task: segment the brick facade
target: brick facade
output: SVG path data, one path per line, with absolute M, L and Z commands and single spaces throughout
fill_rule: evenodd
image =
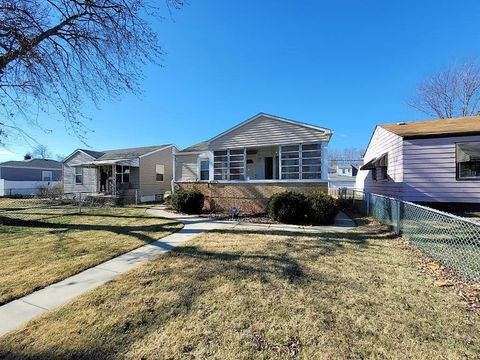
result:
M 229 211 L 233 207 L 237 207 L 241 212 L 248 213 L 261 213 L 265 212 L 267 202 L 270 196 L 276 193 L 286 191 L 293 191 L 308 194 L 316 192 L 321 192 L 328 193 L 328 182 L 266 182 L 244 183 L 212 183 L 190 182 L 178 182 L 174 184 L 176 190 L 181 189 L 190 190 L 195 188 L 201 191 L 205 196 L 205 208 L 209 210 L 224 210 Z

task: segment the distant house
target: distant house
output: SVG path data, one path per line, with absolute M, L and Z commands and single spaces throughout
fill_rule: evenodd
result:
M 472 203 L 479 203 L 480 197 L 480 116 L 461 118 L 432 120 L 380 125 L 376 127 L 365 154 L 364 163 L 357 177 L 356 187 L 371 192 L 396 197 L 415 202 Z
M 54 160 L 44 159 L 28 159 L 20 161 L 7 161 L 0 164 L 0 196 L 21 195 L 33 195 L 37 194 L 40 188 L 52 187 L 59 183 L 62 179 L 62 163 Z
M 63 161 L 64 177 L 64 190 L 65 194 L 82 193 L 100 196 L 116 197 L 127 196 L 137 196 L 139 201 L 152 201 L 162 197 L 167 192 L 171 191 L 173 175 L 173 155 L 177 149 L 173 144 L 134 148 L 97 151 L 77 149 Z
M 267 200 L 273 193 L 286 190 L 292 190 L 305 192 L 320 191 L 328 191 L 328 178 L 327 145 L 333 133 L 331 130 L 321 127 L 263 113 L 261 113 L 208 140 L 179 151 L 175 155 L 175 172 L 174 181 L 177 189 L 197 188 L 202 190 L 207 198 L 207 207 L 218 209 L 228 209 L 236 207 L 244 211 L 263 211 Z
M 330 160 L 329 171 L 329 182 L 331 187 L 336 188 L 354 188 L 356 183 L 356 176 L 358 172 L 359 165 L 363 162 L 360 160 Z

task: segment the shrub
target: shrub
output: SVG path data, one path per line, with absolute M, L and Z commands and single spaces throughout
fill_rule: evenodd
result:
M 307 213 L 307 209 L 308 201 L 304 194 L 287 191 L 286 192 L 278 193 L 271 196 L 267 205 L 267 211 L 269 216 L 275 220 L 284 223 L 292 223 L 292 224 L 305 222 Z
M 196 214 L 201 213 L 204 203 L 204 197 L 203 193 L 198 190 L 194 189 L 192 190 L 179 190 L 173 193 L 170 200 L 171 206 L 177 211 L 189 214 Z
M 329 195 L 322 193 L 313 193 L 308 196 L 308 218 L 311 222 L 316 224 L 323 225 L 334 224 L 335 218 L 339 211 L 335 199 Z

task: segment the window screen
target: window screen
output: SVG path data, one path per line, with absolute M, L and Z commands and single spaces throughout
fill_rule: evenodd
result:
M 164 174 L 165 168 L 164 170 L 164 165 L 157 164 L 155 169 L 156 173 L 156 181 L 162 182 L 163 180 L 164 182 Z
M 116 182 L 119 183 L 129 183 L 130 181 L 130 166 L 116 165 Z
M 286 180 L 291 179 L 321 179 L 321 170 L 322 166 L 321 151 L 321 143 L 314 144 L 290 145 L 285 146 L 281 146 L 281 178 Z
M 82 184 L 83 182 L 83 168 L 81 167 L 75 167 L 75 183 L 78 184 Z
M 245 149 L 232 149 L 228 150 L 214 151 L 214 180 L 245 180 Z
M 207 159 L 205 160 L 201 160 L 200 163 L 200 180 L 206 181 L 204 180 L 209 180 L 209 160 Z
M 52 181 L 52 171 L 42 171 L 42 181 L 48 181 L 48 182 Z

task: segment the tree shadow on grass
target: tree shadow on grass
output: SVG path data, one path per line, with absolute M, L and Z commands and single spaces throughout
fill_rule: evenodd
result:
M 286 231 L 232 229 L 228 230 L 211 230 L 210 234 L 243 235 L 246 242 L 256 240 L 248 236 L 263 234 L 283 236 L 287 238 L 267 248 L 261 246 L 258 250 L 246 248 L 236 252 L 234 247 L 215 251 L 196 245 L 177 247 L 160 259 L 148 264 L 146 268 L 129 274 L 123 281 L 128 281 L 129 294 L 139 294 L 135 299 L 116 290 L 114 281 L 106 298 L 100 289 L 89 295 L 89 300 L 81 299 L 77 307 L 97 312 L 96 324 L 71 333 L 62 339 L 62 344 L 52 342 L 50 348 L 40 345 L 41 350 L 35 351 L 35 331 L 42 331 L 42 326 L 52 329 L 59 314 L 54 313 L 39 322 L 41 328 L 32 328 L 15 334 L 16 340 L 6 337 L 9 347 L 3 350 L 0 342 L 0 358 L 13 359 L 98 359 L 123 357 L 128 350 L 156 331 L 181 317 L 194 316 L 195 321 L 204 321 L 199 310 L 204 294 L 212 294 L 227 282 L 240 289 L 246 282 L 259 284 L 266 287 L 267 292 L 273 292 L 279 287 L 300 287 L 310 282 L 320 290 L 319 295 L 328 296 L 330 287 L 352 287 L 349 279 L 337 276 L 335 272 L 324 273 L 317 269 L 313 275 L 298 257 L 310 251 L 318 255 L 321 262 L 321 256 L 328 256 L 338 251 L 344 251 L 346 243 L 360 249 L 374 245 L 375 240 L 388 240 L 388 233 L 379 231 L 373 234 L 365 230 L 337 233 L 307 233 L 298 230 Z M 75 311 L 69 312 L 64 308 L 59 322 L 70 321 L 75 328 Z M 154 296 L 160 292 L 172 292 L 170 299 L 159 304 Z M 122 304 L 118 312 L 112 314 L 111 306 L 100 306 L 104 303 Z M 195 344 L 184 344 L 186 357 L 194 349 Z M 255 351 L 255 345 L 252 341 L 252 354 L 263 355 Z M 140 296 L 145 293 L 152 297 L 145 299 Z M 253 325 L 247 322 L 245 329 Z
M 55 233 L 69 231 L 107 231 L 117 235 L 127 235 L 132 236 L 146 243 L 149 243 L 159 239 L 150 235 L 146 235 L 149 233 L 163 231 L 167 231 L 175 229 L 179 222 L 173 221 L 164 222 L 160 224 L 138 225 L 133 226 L 129 225 L 115 225 L 93 224 L 79 224 L 63 223 L 47 222 L 36 220 L 13 219 L 0 216 L 0 223 L 11 227 L 15 227 L 33 229 L 51 229 L 50 232 Z M 19 236 L 21 236 L 21 232 L 19 232 Z M 152 217 L 151 219 L 156 219 Z

